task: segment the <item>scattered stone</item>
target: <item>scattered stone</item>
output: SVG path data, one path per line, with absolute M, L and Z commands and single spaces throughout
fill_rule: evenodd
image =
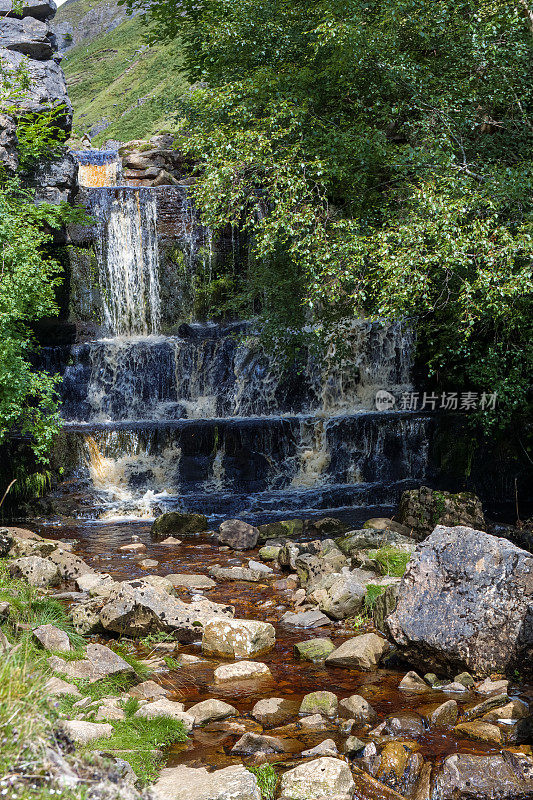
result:
M 441 728 L 452 727 L 456 724 L 458 716 L 458 707 L 455 700 L 449 700 L 435 707 L 431 707 L 425 710 L 421 709 L 431 728 Z
M 114 729 L 109 723 L 96 723 L 78 720 L 64 720 L 60 722 L 60 727 L 70 740 L 80 745 L 84 745 L 99 738 L 109 738 L 113 735 Z
M 140 700 L 150 700 L 156 698 L 167 697 L 171 692 L 152 680 L 147 680 L 131 688 L 128 693 L 131 696 Z
M 436 674 L 434 673 L 426 673 L 423 677 L 424 680 L 429 686 L 437 688 L 437 686 L 440 682 Z
M 205 575 L 199 574 L 170 574 L 164 577 L 171 582 L 174 587 L 182 587 L 190 589 L 210 589 L 216 587 L 216 582 L 211 578 Z
M 333 538 L 345 534 L 349 527 L 347 524 L 336 518 L 327 517 L 315 520 L 307 520 L 305 523 L 305 529 L 312 535 L 322 538 L 329 537 Z
M 54 550 L 48 555 L 48 560 L 55 564 L 61 578 L 68 581 L 74 581 L 81 576 L 85 574 L 92 574 L 94 571 L 83 559 L 60 546 L 56 546 Z
M 193 716 L 185 712 L 183 704 L 166 698 L 161 699 L 148 703 L 137 710 L 134 715 L 134 717 L 152 719 L 162 717 L 170 718 L 178 721 L 182 723 L 187 733 L 193 728 L 195 721 Z
M 165 539 L 164 539 L 159 542 L 160 545 L 171 546 L 177 546 L 182 544 L 182 540 L 179 539 L 172 536 L 170 536 Z
M 455 676 L 454 681 L 456 683 L 462 684 L 464 686 L 469 689 L 474 687 L 475 682 L 472 676 L 467 672 L 463 672 Z
M 309 730 L 322 730 L 328 728 L 328 723 L 322 715 L 318 714 L 315 714 L 310 716 L 306 716 L 301 719 L 301 724 L 302 728 Z
M 499 680 L 493 681 L 490 677 L 479 683 L 476 686 L 476 692 L 484 694 L 491 694 L 496 692 L 500 693 L 503 692 L 507 692 L 509 681 L 507 680 Z
M 335 741 L 332 739 L 327 739 L 312 748 L 302 752 L 301 756 L 305 757 L 336 756 L 338 755 L 338 750 Z
M 227 568 L 216 565 L 209 568 L 209 575 L 219 581 L 234 581 L 257 582 L 261 581 L 264 576 L 257 571 L 243 567 L 235 566 Z
M 204 515 L 191 513 L 168 512 L 161 515 L 153 522 L 151 529 L 151 535 L 154 540 L 162 540 L 174 535 L 183 536 L 203 532 L 208 530 L 208 523 L 207 519 Z
M 150 575 L 146 576 L 143 576 L 143 581 L 151 586 L 168 594 L 174 595 L 174 587 L 171 581 L 164 577 L 156 575 Z
M 382 656 L 390 649 L 390 645 L 384 638 L 372 633 L 368 633 L 349 639 L 343 643 L 326 658 L 326 664 L 329 666 L 335 666 L 366 670 L 371 670 L 376 668 Z
M 373 723 L 377 718 L 377 714 L 371 705 L 360 695 L 355 694 L 341 700 L 339 704 L 339 714 L 344 717 L 348 717 L 358 724 L 365 723 Z
M 122 546 L 117 549 L 124 552 L 143 553 L 147 551 L 147 548 L 145 544 L 141 542 L 133 542 Z
M 261 655 L 271 650 L 275 643 L 275 628 L 269 623 L 251 620 L 225 619 L 211 619 L 204 627 L 202 641 L 202 650 L 206 655 L 230 658 L 241 658 Z
M 471 800 L 476 797 L 485 800 L 530 800 L 532 789 L 532 780 L 525 777 L 516 760 L 506 754 L 481 755 L 453 754 L 445 759 L 435 781 L 433 797 L 443 800 Z
M 407 710 L 400 710 L 386 717 L 383 733 L 386 735 L 401 736 L 410 739 L 415 739 L 420 736 L 424 735 L 425 731 L 423 720 L 420 714 L 416 712 Z
M 477 496 L 468 492 L 453 494 L 442 491 L 433 490 L 422 485 L 419 489 L 408 490 L 403 493 L 400 502 L 398 516 L 400 523 L 410 530 L 413 537 L 420 540 L 430 533 L 436 525 L 450 527 L 463 526 L 482 531 L 486 528 L 481 502 Z
M 313 662 L 322 661 L 326 659 L 328 655 L 334 651 L 335 647 L 332 641 L 327 638 L 316 638 L 294 644 L 294 654 L 299 659 Z
M 53 656 L 48 659 L 48 663 L 51 669 L 74 679 L 88 679 L 91 683 L 108 676 L 134 672 L 133 668 L 123 659 L 109 648 L 98 644 L 88 644 L 86 652 L 87 658 L 83 660 L 66 661 L 57 656 Z
M 51 677 L 46 683 L 44 688 L 47 694 L 54 696 L 58 696 L 67 695 L 75 697 L 83 697 L 76 686 L 56 677 Z
M 344 753 L 348 755 L 355 755 L 361 752 L 365 747 L 365 743 L 355 736 L 349 736 L 344 744 Z
M 438 688 L 445 692 L 452 693 L 462 693 L 468 691 L 467 687 L 462 683 L 457 682 L 453 682 L 435 686 L 435 688 Z
M 102 585 L 111 586 L 115 583 L 112 577 L 106 573 L 87 572 L 81 575 L 77 578 L 75 580 L 77 587 L 81 592 L 88 592 Z
M 299 711 L 300 715 L 309 715 L 320 714 L 329 717 L 335 717 L 337 713 L 338 703 L 338 699 L 336 695 L 328 691 L 317 691 L 305 695 L 300 706 Z
M 496 708 L 502 707 L 508 703 L 510 699 L 506 693 L 502 693 L 488 698 L 482 702 L 464 709 L 464 714 L 467 720 L 478 718 L 482 716 L 486 713 Z
M 297 702 L 282 698 L 265 698 L 258 701 L 254 706 L 251 713 L 252 717 L 258 721 L 262 726 L 273 727 L 284 723 L 298 712 L 298 707 Z
M 259 572 L 263 575 L 270 575 L 274 573 L 274 570 L 266 565 L 261 563 L 254 560 L 249 560 L 248 567 L 250 570 Z
M 397 606 L 399 593 L 399 586 L 402 579 L 397 579 L 387 585 L 384 591 L 373 601 L 372 608 L 372 619 L 374 627 L 386 635 L 387 631 L 386 620 L 389 615 L 393 613 Z M 366 586 L 367 590 L 371 584 Z
M 344 574 L 331 574 L 313 585 L 313 590 L 309 595 L 310 602 L 316 603 L 321 611 L 334 619 L 344 619 L 355 616 L 362 610 L 366 590 L 359 575 L 352 572 Z M 370 573 L 366 573 L 369 582 L 374 576 Z M 356 569 L 356 573 L 363 572 Z
M 251 680 L 261 678 L 271 678 L 271 672 L 267 665 L 259 662 L 247 661 L 240 661 L 232 664 L 224 664 L 218 667 L 214 671 L 214 680 L 215 684 L 219 684 L 231 681 Z
M 237 709 L 221 700 L 202 700 L 202 702 L 190 707 L 187 712 L 194 720 L 194 725 L 205 725 L 206 723 L 213 722 L 230 717 L 236 717 L 238 713 Z
M 104 698 L 94 718 L 94 721 L 99 722 L 103 720 L 108 720 L 121 721 L 125 719 L 125 713 L 123 709 L 119 707 L 117 698 Z
M 184 766 L 165 768 L 152 788 L 153 800 L 261 800 L 261 794 L 255 776 L 242 766 L 230 766 L 210 773 L 204 768 L 191 768 Z
M 26 556 L 11 561 L 8 566 L 9 572 L 12 577 L 24 580 L 31 585 L 38 588 L 44 588 L 59 585 L 61 578 L 57 566 L 48 560 L 39 556 Z
M 237 755 L 242 755 L 246 756 L 258 753 L 263 753 L 268 754 L 285 752 L 285 748 L 282 740 L 276 737 L 259 734 L 252 732 L 246 732 L 234 745 L 231 752 Z
M 188 714 L 193 717 L 196 726 L 221 720 L 238 715 L 238 711 L 234 707 L 227 703 L 216 699 L 210 699 L 197 703 L 187 710 Z
M 310 611 L 294 612 L 286 611 L 280 620 L 286 624 L 293 625 L 297 627 L 308 628 L 318 627 L 331 624 L 331 622 L 329 618 L 318 610 L 308 610 Z
M 411 533 L 411 528 L 389 518 L 371 518 L 363 524 L 363 530 L 388 531 L 392 531 L 406 537 L 410 537 Z
M 481 721 L 462 722 L 454 728 L 455 732 L 462 734 L 468 737 L 479 741 L 501 743 L 502 739 L 502 735 L 500 730 L 497 726 L 487 722 Z
M 234 550 L 247 550 L 255 548 L 259 538 L 259 532 L 257 528 L 240 520 L 229 520 L 224 522 L 219 526 L 218 539 L 218 543 L 230 546 Z
M 138 564 L 141 568 L 146 569 L 148 569 L 156 567 L 160 564 L 159 563 L 158 561 L 154 559 L 144 559 L 140 561 L 139 560 Z
M 265 561 L 277 561 L 281 546 L 266 545 L 259 549 L 258 554 L 261 559 Z
M 527 704 L 517 698 L 513 698 L 510 702 L 502 706 L 483 715 L 482 719 L 487 722 L 491 722 L 496 723 L 500 720 L 513 720 L 524 719 L 529 716 L 529 708 Z
M 285 773 L 282 777 L 280 787 L 280 800 L 319 800 L 323 798 L 339 800 L 351 800 L 355 787 L 350 768 L 345 762 L 337 758 L 323 757 L 298 766 Z
M 293 538 L 302 535 L 304 528 L 303 520 L 295 519 L 294 520 L 278 521 L 265 524 L 258 526 L 259 536 L 259 541 L 266 542 L 270 539 L 282 538 L 280 539 Z
M 422 664 L 428 668 L 448 668 L 452 665 L 482 677 L 495 672 L 506 672 L 517 666 L 523 670 L 533 670 L 533 639 L 528 633 L 530 608 L 533 601 L 533 555 L 517 547 L 507 540 L 465 527 L 448 528 L 438 525 L 431 535 L 418 545 L 401 583 L 397 609 L 386 619 L 391 638 L 411 662 Z
M 52 651 L 69 652 L 71 648 L 68 634 L 64 631 L 50 624 L 45 624 L 33 629 L 33 634 L 43 647 L 47 650 Z
M 415 692 L 425 692 L 430 691 L 430 687 L 426 683 L 415 671 L 409 671 L 402 679 L 398 688 L 401 690 Z

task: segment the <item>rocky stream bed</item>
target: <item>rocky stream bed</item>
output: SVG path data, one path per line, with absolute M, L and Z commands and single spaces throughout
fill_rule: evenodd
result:
M 124 703 L 135 696 L 137 717 L 163 716 L 181 721 L 188 736 L 164 749 L 164 768 L 148 792 L 157 800 L 260 800 L 258 778 L 247 768 L 274 765 L 276 788 L 263 788 L 263 796 L 294 800 L 370 798 L 424 800 L 533 798 L 533 762 L 531 746 L 531 604 L 533 600 L 533 556 L 507 541 L 467 527 L 439 527 L 421 543 L 404 536 L 399 525 L 378 520 L 355 532 L 331 520 L 258 530 L 244 523 L 223 525 L 218 532 L 194 531 L 204 526 L 188 514 L 191 524 L 176 519 L 164 529 L 137 523 L 34 525 L 31 532 L 11 527 L 2 536 L 11 575 L 24 579 L 65 603 L 75 627 L 87 640 L 86 654 L 75 660 L 60 651 L 69 648 L 68 638 L 49 625 L 33 633 L 50 652 L 48 691 L 53 699 L 77 692 L 76 680 L 94 681 L 132 669 L 115 650 L 118 641 L 151 671 L 118 697 L 76 700 L 57 723 L 64 737 L 79 748 L 97 740 L 100 752 L 127 762 L 128 754 L 106 749 L 105 740 L 113 735 L 113 723 L 125 718 Z M 404 579 L 388 574 L 376 556 L 384 550 L 411 557 Z M 131 771 L 123 783 L 134 793 Z

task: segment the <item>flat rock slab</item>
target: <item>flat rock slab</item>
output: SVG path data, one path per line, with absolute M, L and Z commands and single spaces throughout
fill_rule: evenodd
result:
M 205 768 L 194 769 L 184 766 L 164 769 L 152 789 L 154 800 L 262 800 L 256 777 L 242 766 L 232 766 L 209 773 Z
M 355 787 L 350 768 L 346 762 L 337 758 L 323 757 L 298 766 L 284 774 L 281 779 L 279 800 L 323 800 L 331 800 L 334 796 L 336 800 L 351 800 Z
M 265 698 L 258 701 L 254 706 L 251 713 L 253 718 L 257 720 L 261 725 L 272 727 L 283 724 L 292 717 L 296 716 L 299 710 L 298 702 L 285 698 L 273 698 Z
M 148 703 L 136 711 L 134 716 L 138 718 L 152 719 L 161 718 L 169 718 L 182 723 L 187 732 L 191 732 L 195 721 L 193 716 L 183 711 L 184 707 L 182 703 L 169 700 L 166 697 L 161 699 Z
M 123 659 L 109 648 L 98 644 L 89 644 L 87 648 L 87 658 L 82 660 L 66 661 L 57 656 L 53 656 L 48 659 L 48 663 L 51 669 L 61 673 L 71 678 L 88 680 L 94 682 L 110 675 L 129 673 L 134 674 L 133 668 Z
M 224 664 L 218 667 L 214 671 L 214 680 L 215 684 L 219 684 L 234 681 L 251 680 L 268 678 L 272 677 L 270 670 L 266 664 L 260 662 L 248 661 L 244 660 L 233 664 Z
M 69 738 L 77 744 L 83 745 L 100 738 L 110 738 L 113 734 L 114 729 L 109 723 L 95 723 L 78 720 L 66 720 L 61 722 L 61 728 Z
M 68 695 L 81 698 L 82 696 L 76 686 L 56 677 L 52 677 L 45 683 L 45 690 L 47 694 L 54 696 Z
M 288 611 L 282 616 L 281 621 L 289 625 L 293 625 L 297 627 L 308 628 L 320 627 L 326 625 L 331 625 L 331 620 L 324 614 L 317 610 L 308 610 L 310 611 L 292 612 Z
M 181 587 L 193 589 L 210 589 L 216 587 L 216 582 L 211 578 L 205 575 L 199 574 L 169 574 L 164 577 L 171 582 L 174 587 Z
M 171 692 L 152 680 L 147 680 L 131 688 L 128 693 L 132 697 L 143 700 L 149 700 L 168 696 Z
M 45 624 L 33 629 L 33 634 L 35 637 L 46 650 L 53 651 L 69 652 L 71 648 L 68 634 L 64 631 L 50 624 Z

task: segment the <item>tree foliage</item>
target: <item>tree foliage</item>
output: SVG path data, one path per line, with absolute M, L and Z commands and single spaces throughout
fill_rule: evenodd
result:
M 420 358 L 432 383 L 444 388 L 499 392 L 499 409 L 484 423 L 503 426 L 526 419 L 533 374 L 532 335 L 532 44 L 531 12 L 521 0 L 178 0 L 153 0 L 148 15 L 151 38 L 182 37 L 191 89 L 188 98 L 177 106 L 182 148 L 197 159 L 199 176 L 194 190 L 205 221 L 218 230 L 229 224 L 248 230 L 261 263 L 283 251 L 297 277 L 292 287 L 277 293 L 267 314 L 275 319 L 284 295 L 294 304 L 294 294 L 328 330 L 337 318 L 363 314 L 380 317 L 418 317 Z M 266 269 L 263 286 L 272 294 L 277 272 Z

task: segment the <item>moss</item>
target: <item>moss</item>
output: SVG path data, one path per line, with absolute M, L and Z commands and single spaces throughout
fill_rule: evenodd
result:
M 368 557 L 376 563 L 382 574 L 394 577 L 402 577 L 410 559 L 410 553 L 403 552 L 392 547 L 383 547 L 379 549 L 368 551 Z

